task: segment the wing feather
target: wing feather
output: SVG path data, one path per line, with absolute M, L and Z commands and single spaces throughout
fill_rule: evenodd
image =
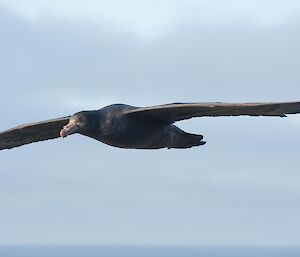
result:
M 145 118 L 153 118 L 169 124 L 178 121 L 195 117 L 206 117 L 229 116 L 239 116 L 243 115 L 254 116 L 275 116 L 284 117 L 288 114 L 293 114 L 300 113 L 300 102 L 286 102 L 278 103 L 280 102 L 270 103 L 231 103 L 214 102 L 210 103 L 175 103 L 155 106 L 147 107 L 139 107 L 135 109 L 127 111 L 126 114 L 131 116 Z
M 60 136 L 59 133 L 63 126 L 67 124 L 69 120 L 69 116 L 55 119 L 47 120 L 28 124 L 24 124 L 0 133 L 0 150 L 9 149 L 31 143 L 51 139 L 57 138 Z

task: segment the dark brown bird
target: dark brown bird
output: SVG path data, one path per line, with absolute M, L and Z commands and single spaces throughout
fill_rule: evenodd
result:
M 245 115 L 252 116 L 273 116 L 286 117 L 286 114 L 293 114 L 300 113 L 300 102 L 288 102 L 286 103 L 176 103 L 147 107 L 138 107 L 122 104 L 116 104 L 107 106 L 99 110 L 85 111 L 78 112 L 71 116 L 22 125 L 0 133 L 0 150 L 4 149 L 8 149 L 35 142 L 62 137 L 77 133 L 90 137 L 109 145 L 124 148 L 147 149 L 172 148 L 189 148 L 195 146 L 204 145 L 203 136 L 185 132 L 172 124 L 177 121 L 198 117 L 235 116 Z

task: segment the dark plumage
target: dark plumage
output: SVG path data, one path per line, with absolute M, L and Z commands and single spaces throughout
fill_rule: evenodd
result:
M 71 116 L 34 123 L 22 125 L 12 129 L 0 133 L 0 150 L 13 148 L 29 143 L 62 137 L 77 133 L 90 137 L 109 145 L 124 148 L 148 149 L 169 148 L 188 148 L 205 144 L 201 135 L 187 133 L 172 124 L 180 120 L 189 119 L 193 117 L 238 116 L 242 115 L 257 116 L 275 116 L 284 117 L 288 114 L 293 114 L 300 113 L 300 102 L 289 102 L 287 103 L 178 103 L 147 107 L 134 107 L 129 105 L 119 104 L 110 105 L 99 110 L 79 112 Z

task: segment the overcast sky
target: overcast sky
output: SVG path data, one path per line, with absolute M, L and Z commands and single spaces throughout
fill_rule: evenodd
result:
M 79 135 L 30 145 L 0 153 L 0 244 L 164 244 L 227 245 L 300 245 L 300 197 L 299 144 L 300 115 L 286 118 L 201 118 L 180 122 L 178 126 L 190 132 L 203 134 L 207 142 L 205 146 L 184 150 L 124 150 L 110 147 Z M 177 102 L 222 101 L 286 101 L 299 100 L 300 62 L 300 1 L 213 0 L 201 1 L 158 0 L 146 1 L 84 1 L 32 0 L 24 1 L 0 0 L 0 58 L 1 116 L 0 131 L 19 124 L 68 115 L 84 109 L 98 109 L 108 104 L 121 102 L 141 106 Z

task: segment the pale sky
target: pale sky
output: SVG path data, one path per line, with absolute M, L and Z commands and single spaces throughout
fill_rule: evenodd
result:
M 184 150 L 164 150 L 150 151 L 117 149 L 78 135 L 30 145 L 0 153 L 0 244 L 138 244 L 225 245 L 289 245 L 300 246 L 299 222 L 300 178 L 298 159 L 300 114 L 286 118 L 199 118 L 181 122 L 177 125 L 186 131 L 203 134 L 207 142 L 206 146 Z M 0 130 L 5 130 L 18 124 L 69 115 L 83 109 L 98 109 L 108 104 L 121 102 L 141 106 L 173 102 L 218 101 L 299 101 L 300 34 L 300 1 L 62 1 L 10 1 L 0 0 L 0 83 L 2 91 L 0 106 L 2 110 Z
M 297 17 L 300 7 L 300 2 L 295 0 L 264 0 L 266 1 L 254 0 L 250 1 L 246 0 L 239 1 L 235 0 L 228 0 L 224 1 L 218 0 L 162 0 L 142 1 L 134 0 L 124 1 L 120 0 L 104 1 L 91 0 L 83 1 L 66 0 L 62 1 L 58 0 L 36 0 L 20 1 L 2 0 L 2 5 L 31 21 L 38 23 L 48 19 L 67 19 L 72 21 L 103 24 L 113 24 L 127 30 L 131 31 L 144 39 L 149 39 L 161 35 L 181 23 L 195 23 L 206 26 L 217 25 L 228 23 L 245 21 L 257 25 L 271 26 L 281 24 L 294 17 Z

